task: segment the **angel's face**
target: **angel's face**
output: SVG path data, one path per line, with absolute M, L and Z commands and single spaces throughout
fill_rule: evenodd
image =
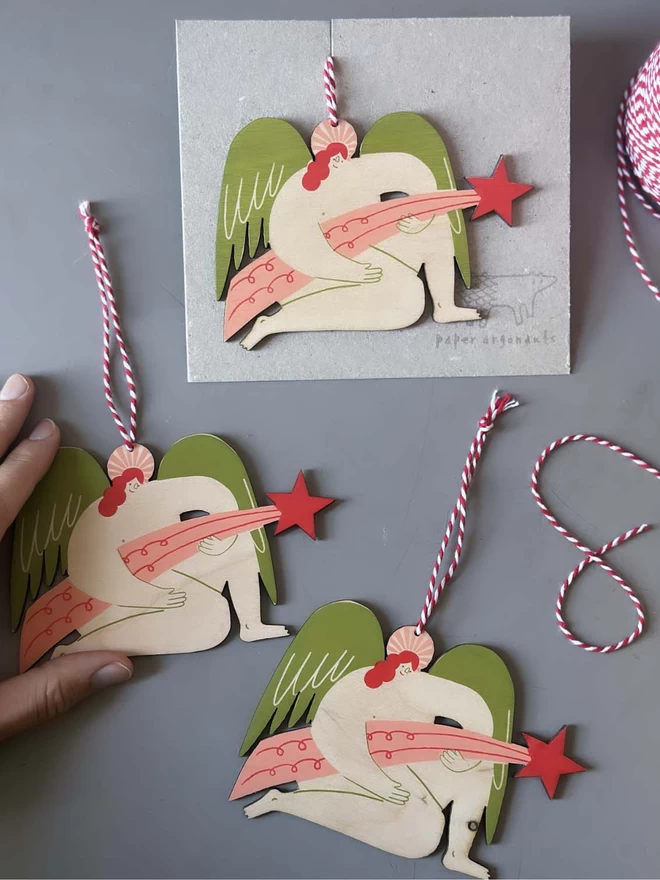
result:
M 414 672 L 413 667 L 411 663 L 403 663 L 397 667 L 397 675 L 402 676 L 406 676 Z
M 332 157 L 330 161 L 330 165 L 331 169 L 337 169 L 348 160 L 343 157 L 340 152 Z
M 142 485 L 139 480 L 136 478 L 126 483 L 126 490 L 127 494 L 132 494 L 136 492 Z

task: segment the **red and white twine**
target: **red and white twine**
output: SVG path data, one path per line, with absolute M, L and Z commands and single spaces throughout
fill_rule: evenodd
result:
M 651 527 L 647 523 L 629 530 L 608 542 L 595 551 L 586 546 L 557 520 L 544 501 L 539 490 L 539 476 L 542 465 L 550 454 L 557 449 L 572 442 L 588 442 L 612 450 L 642 468 L 655 477 L 660 479 L 660 471 L 626 450 L 608 441 L 592 436 L 577 434 L 566 436 L 557 440 L 544 449 L 536 462 L 531 479 L 531 491 L 541 511 L 555 529 L 584 554 L 584 558 L 573 570 L 562 584 L 556 601 L 556 618 L 560 630 L 571 643 L 587 651 L 597 653 L 609 653 L 625 647 L 635 641 L 643 631 L 645 620 L 642 604 L 630 585 L 609 565 L 602 558 L 608 551 L 645 532 Z M 627 594 L 634 606 L 637 618 L 636 627 L 630 635 L 616 643 L 603 646 L 592 645 L 576 637 L 568 627 L 563 616 L 563 607 L 568 589 L 589 564 L 596 564 L 611 577 Z
M 325 61 L 323 73 L 324 89 L 329 118 L 332 126 L 338 126 L 338 120 L 336 90 L 336 85 L 333 56 L 329 55 Z
M 501 398 L 496 390 L 487 411 L 479 421 L 478 429 L 470 447 L 461 476 L 461 484 L 458 498 L 450 514 L 446 530 L 432 572 L 425 601 L 415 631 L 418 636 L 424 630 L 441 594 L 456 572 L 461 556 L 464 541 L 469 488 L 483 450 L 484 443 L 496 420 L 502 413 L 518 406 L 520 404 L 506 393 Z M 447 571 L 440 580 L 439 570 L 451 539 L 456 530 L 456 545 L 453 558 Z
M 100 228 L 98 222 L 91 212 L 89 201 L 82 201 L 79 206 L 79 213 L 84 223 L 100 296 L 103 320 L 103 380 L 105 399 L 126 447 L 132 449 L 136 441 L 137 421 L 137 396 L 130 359 L 124 342 L 109 271 L 100 237 Z M 120 353 L 129 397 L 129 407 L 130 413 L 128 430 L 119 414 L 114 401 L 111 382 L 111 330 Z
M 660 219 L 660 110 L 660 43 L 644 64 L 632 78 L 622 97 L 617 116 L 616 129 L 618 198 L 626 240 L 633 260 L 645 283 L 660 303 L 660 291 L 650 277 L 641 259 L 632 232 L 626 202 L 626 187 L 630 188 L 634 195 L 656 219 Z

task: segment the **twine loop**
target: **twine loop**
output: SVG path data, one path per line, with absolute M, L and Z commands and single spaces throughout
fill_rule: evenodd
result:
M 458 498 L 450 514 L 446 530 L 431 575 L 424 604 L 414 632 L 419 636 L 425 628 L 442 592 L 454 576 L 462 554 L 465 531 L 469 488 L 483 450 L 483 445 L 488 434 L 501 414 L 518 406 L 519 402 L 506 393 L 500 397 L 497 389 L 493 394 L 487 412 L 479 419 L 477 431 L 470 447 L 461 475 L 461 485 Z M 456 531 L 456 545 L 453 558 L 445 574 L 440 578 L 439 571 L 451 539 Z
M 323 75 L 324 89 L 329 119 L 332 126 L 336 127 L 338 123 L 337 101 L 336 94 L 336 81 L 334 69 L 334 60 L 331 54 L 326 59 L 323 71 Z
M 110 275 L 100 237 L 100 225 L 92 213 L 89 201 L 82 201 L 79 206 L 79 214 L 83 221 L 87 236 L 101 302 L 103 326 L 103 380 L 105 399 L 126 448 L 132 450 L 136 442 L 137 422 L 137 394 L 130 360 L 124 341 Z M 129 399 L 129 427 L 125 426 L 115 404 L 111 380 L 111 349 L 113 337 L 120 352 Z
M 550 510 L 542 497 L 539 487 L 539 477 L 542 466 L 549 455 L 558 448 L 573 442 L 587 442 L 606 448 L 633 462 L 660 480 L 660 471 L 632 453 L 606 440 L 590 435 L 576 434 L 563 437 L 546 447 L 537 460 L 531 477 L 531 491 L 540 510 L 556 531 L 583 553 L 584 557 L 563 582 L 558 593 L 555 609 L 555 614 L 558 626 L 563 635 L 574 645 L 592 653 L 610 653 L 630 645 L 642 634 L 645 624 L 645 616 L 642 604 L 630 585 L 614 568 L 603 560 L 604 554 L 633 538 L 649 530 L 650 526 L 645 523 L 623 533 L 594 551 L 584 544 L 564 526 L 559 521 Z M 563 616 L 563 607 L 570 587 L 584 570 L 591 564 L 597 565 L 611 577 L 624 591 L 634 606 L 637 620 L 634 630 L 626 637 L 615 643 L 607 645 L 593 645 L 579 638 L 570 630 Z

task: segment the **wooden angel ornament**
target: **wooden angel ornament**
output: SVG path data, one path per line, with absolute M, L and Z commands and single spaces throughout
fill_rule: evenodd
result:
M 490 876 L 487 869 L 470 858 L 470 849 L 483 818 L 487 843 L 493 842 L 508 782 L 508 765 L 520 765 L 519 776 L 539 776 L 552 798 L 560 776 L 585 769 L 564 754 L 565 729 L 549 742 L 525 735 L 528 748 L 513 743 L 514 686 L 504 661 L 493 650 L 477 645 L 460 645 L 433 661 L 434 643 L 426 631 L 416 636 L 414 625 L 398 629 L 385 644 L 378 620 L 368 608 L 355 602 L 341 601 L 324 606 L 312 614 L 290 645 L 267 686 L 243 741 L 241 753 L 245 754 L 258 742 L 242 769 L 229 799 L 268 790 L 244 810 L 249 819 L 273 812 L 283 812 L 342 833 L 394 855 L 414 859 L 431 855 L 439 846 L 448 820 L 447 849 L 442 862 L 448 868 L 479 879 Z M 283 791 L 276 786 L 296 781 L 297 789 Z M 312 726 L 295 727 L 302 719 Z M 452 804 L 449 820 L 443 811 Z
M 313 537 L 314 513 L 332 501 L 310 495 L 301 472 L 292 493 L 278 493 L 275 505 L 257 507 L 249 477 L 239 456 L 226 442 L 212 435 L 193 435 L 176 442 L 163 458 L 154 481 L 154 456 L 142 445 L 122 446 L 109 457 L 107 477 L 94 458 L 82 449 L 64 448 L 21 512 L 15 530 L 11 586 L 11 613 L 13 629 L 19 625 L 28 595 L 37 600 L 27 607 L 20 640 L 20 666 L 23 671 L 76 630 L 79 638 L 55 648 L 55 655 L 102 648 L 134 655 L 190 652 L 208 649 L 224 641 L 230 629 L 230 610 L 222 591 L 228 588 L 239 623 L 241 639 L 251 641 L 288 635 L 287 628 L 263 623 L 260 608 L 261 585 L 275 605 L 277 601 L 275 577 L 265 525 L 280 522 L 281 530 L 298 523 Z M 36 599 L 42 581 L 50 588 L 60 571 L 69 576 Z
M 458 191 L 445 145 L 433 126 L 416 113 L 400 112 L 381 117 L 366 133 L 357 156 L 358 141 L 354 128 L 344 120 L 322 122 L 311 135 L 311 153 L 297 130 L 283 119 L 260 118 L 238 132 L 229 149 L 221 186 L 216 245 L 217 296 L 226 295 L 224 337 L 229 339 L 256 317 L 254 325 L 241 344 L 249 350 L 266 337 L 283 332 L 327 330 L 392 330 L 409 326 L 421 318 L 425 305 L 425 286 L 418 274 L 423 266 L 433 305 L 433 319 L 440 323 L 479 319 L 477 310 L 457 307 L 454 301 L 455 260 L 466 286 L 470 287 L 470 265 L 463 209 L 480 203 L 480 195 L 475 189 Z M 254 257 L 262 236 L 268 250 L 228 279 L 241 266 L 245 252 Z M 260 315 L 276 302 L 281 308 L 274 314 Z
M 244 809 L 248 819 L 276 811 L 306 819 L 398 856 L 415 859 L 430 855 L 439 847 L 448 822 L 445 867 L 474 877 L 487 878 L 490 872 L 470 857 L 470 849 L 483 818 L 487 843 L 493 841 L 506 791 L 509 764 L 520 766 L 518 776 L 539 776 L 549 796 L 553 798 L 560 776 L 585 769 L 564 754 L 565 728 L 549 742 L 524 734 L 527 747 L 513 743 L 514 686 L 505 662 L 494 651 L 479 645 L 460 645 L 433 661 L 435 646 L 425 627 L 443 591 L 456 573 L 464 543 L 469 490 L 488 437 L 498 417 L 519 405 L 511 396 L 494 393 L 486 413 L 481 417 L 463 469 L 460 492 L 440 547 L 417 625 L 399 628 L 385 644 L 380 625 L 372 610 L 352 601 L 337 601 L 314 611 L 288 648 L 262 696 L 241 747 L 241 755 L 251 751 L 230 796 L 231 800 L 268 789 L 259 799 Z M 440 568 L 452 538 L 456 541 L 451 562 L 443 575 Z M 284 791 L 276 786 L 296 781 L 297 789 Z M 310 727 L 297 728 L 303 719 Z M 443 812 L 452 805 L 448 820 Z

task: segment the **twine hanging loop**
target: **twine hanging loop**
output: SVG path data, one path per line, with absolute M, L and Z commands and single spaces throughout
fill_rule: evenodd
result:
M 124 443 L 128 450 L 132 450 L 136 442 L 137 424 L 137 394 L 130 360 L 124 341 L 110 274 L 100 236 L 100 225 L 92 213 L 89 201 L 82 201 L 79 206 L 79 211 L 87 236 L 101 302 L 103 327 L 103 382 L 105 399 Z M 112 388 L 110 363 L 113 337 L 120 353 L 129 399 L 129 427 L 126 427 L 116 407 Z
M 424 630 L 442 592 L 454 576 L 462 554 L 465 532 L 469 488 L 478 463 L 481 457 L 485 440 L 501 414 L 518 406 L 519 402 L 507 394 L 501 396 L 495 390 L 487 411 L 479 421 L 477 431 L 471 445 L 462 471 L 459 495 L 449 517 L 447 527 L 432 572 L 423 607 L 415 631 L 416 635 L 420 635 Z M 456 545 L 453 558 L 445 574 L 440 579 L 439 571 L 450 541 L 456 532 Z

